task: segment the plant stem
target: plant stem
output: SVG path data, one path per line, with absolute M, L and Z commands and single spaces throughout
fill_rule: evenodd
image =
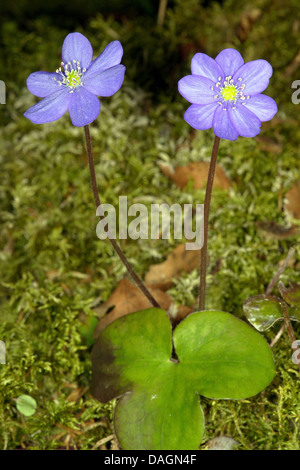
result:
M 199 311 L 204 310 L 205 308 L 205 300 L 206 282 L 207 260 L 207 245 L 208 227 L 210 204 L 212 191 L 215 172 L 217 158 L 220 140 L 220 137 L 215 136 L 208 175 L 205 197 L 204 208 L 204 214 L 203 237 L 203 245 L 201 249 L 200 266 L 200 278 L 199 301 Z
M 269 345 L 271 348 L 274 347 L 277 342 L 280 338 L 284 332 L 286 328 L 286 324 L 285 321 L 279 330 L 276 335 L 273 339 Z
M 132 267 L 116 241 L 107 230 L 108 237 L 110 242 L 120 258 L 129 273 L 136 283 L 139 288 L 142 292 L 147 298 L 154 307 L 160 308 L 159 304 L 156 301 Z M 97 209 L 100 208 L 100 219 L 103 220 L 104 216 L 98 191 L 95 173 L 93 153 L 90 134 L 88 124 L 84 128 L 87 150 L 90 173 L 92 189 L 95 203 Z
M 286 268 L 288 264 L 292 258 L 295 252 L 295 248 L 291 248 L 288 253 L 286 258 L 283 263 L 278 269 L 278 270 L 273 278 L 270 282 L 265 292 L 265 295 L 270 295 L 277 282 L 282 274 Z

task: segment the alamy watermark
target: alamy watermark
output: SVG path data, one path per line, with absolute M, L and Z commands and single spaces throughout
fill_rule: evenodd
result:
M 5 342 L 0 340 L 0 364 L 6 364 L 6 351 Z
M 300 349 L 296 349 L 293 354 L 292 357 L 292 362 L 295 364 L 300 364 Z M 295 340 L 292 344 L 292 348 L 298 348 L 296 347 L 300 346 L 300 340 Z
M 202 248 L 203 244 L 203 224 L 204 204 L 197 204 L 194 210 L 192 204 L 184 204 L 183 207 L 177 203 L 170 206 L 164 203 L 160 204 L 151 204 L 150 211 L 145 204 L 138 203 L 128 206 L 127 201 L 127 196 L 119 196 L 118 225 L 118 237 L 120 240 L 129 238 L 134 240 L 141 239 L 170 239 L 173 232 L 173 239 L 179 239 L 194 240 L 194 242 L 189 242 L 185 245 L 186 250 L 198 250 Z M 103 204 L 97 208 L 96 214 L 103 217 L 101 221 L 97 224 L 96 231 L 98 238 L 102 240 L 108 238 L 117 239 L 117 212 L 114 206 L 110 204 Z M 129 222 L 128 217 L 134 218 Z
M 0 104 L 6 104 L 6 86 L 4 81 L 0 80 Z
M 293 92 L 292 96 L 292 100 L 293 104 L 299 104 L 300 102 L 300 80 L 294 80 L 291 86 L 292 89 L 297 89 Z

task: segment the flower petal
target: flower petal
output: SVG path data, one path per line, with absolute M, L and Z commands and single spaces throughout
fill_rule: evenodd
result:
M 213 119 L 217 104 L 217 103 L 213 102 L 213 103 L 206 105 L 200 105 L 194 104 L 189 107 L 186 111 L 184 117 L 185 121 L 192 127 L 199 130 L 205 130 L 211 128 L 213 124 Z
M 62 79 L 61 75 L 57 73 L 51 73 L 41 71 L 35 72 L 29 75 L 27 79 L 27 87 L 30 92 L 34 95 L 40 97 L 45 97 L 52 93 L 57 92 L 60 88 L 60 84 L 59 84 Z
M 178 89 L 180 94 L 188 101 L 194 104 L 208 104 L 214 102 L 214 92 L 211 88 L 216 84 L 211 80 L 207 78 L 195 75 L 188 75 L 179 80 L 178 85 Z
M 205 77 L 210 79 L 215 83 L 219 81 L 219 77 L 224 78 L 224 72 L 216 62 L 216 61 L 207 55 L 202 53 L 196 53 L 192 59 L 191 66 L 191 70 L 193 75 L 197 75 Z
M 228 107 L 228 115 L 231 122 L 240 135 L 246 137 L 253 137 L 260 133 L 261 122 L 257 116 L 253 112 L 246 108 L 246 106 L 240 104 L 235 107 L 235 109 L 231 106 Z
M 103 97 L 107 97 L 111 96 L 115 93 L 121 88 L 124 78 L 126 67 L 123 65 L 117 65 L 115 66 L 103 71 L 101 71 L 90 76 L 85 76 L 88 74 L 85 74 L 83 80 L 84 88 L 92 93 Z
M 223 109 L 223 105 L 218 105 L 215 112 L 213 119 L 213 129 L 216 136 L 232 141 L 236 140 L 239 134 L 235 128 L 232 124 L 229 118 L 227 108 Z
M 92 62 L 87 71 L 85 75 L 88 77 L 96 73 L 98 73 L 112 67 L 120 64 L 123 54 L 123 49 L 121 43 L 118 41 L 113 41 L 107 45 L 101 54 Z
M 64 88 L 49 95 L 28 109 L 24 114 L 24 116 L 36 124 L 41 124 L 50 122 L 58 120 L 67 110 L 72 96 L 66 88 Z
M 253 95 L 258 94 L 265 90 L 268 86 L 270 77 L 272 76 L 273 70 L 270 64 L 264 60 L 260 59 L 249 62 L 245 64 L 237 70 L 233 77 L 234 83 L 238 78 L 242 78 L 241 84 L 245 84 L 244 95 Z
M 67 35 L 64 41 L 62 49 L 62 59 L 65 64 L 70 62 L 73 66 L 73 61 L 79 61 L 81 68 L 87 69 L 91 63 L 93 55 L 93 50 L 91 45 L 88 39 L 80 33 L 76 32 Z
M 258 94 L 250 97 L 245 103 L 245 107 L 251 111 L 263 122 L 271 120 L 277 112 L 278 110 L 276 102 L 268 96 L 263 94 Z
M 215 59 L 215 60 L 220 67 L 221 67 L 225 74 L 225 76 L 233 76 L 236 71 L 244 64 L 244 61 L 240 53 L 236 50 L 231 48 L 227 48 L 220 52 Z
M 100 102 L 98 98 L 83 87 L 77 87 L 72 94 L 72 99 L 69 108 L 69 112 L 71 120 L 73 125 L 77 127 L 82 127 L 89 124 L 95 120 L 98 116 L 100 112 Z

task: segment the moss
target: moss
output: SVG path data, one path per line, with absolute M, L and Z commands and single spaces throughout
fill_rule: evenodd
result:
M 35 126 L 21 116 L 36 100 L 24 87 L 28 73 L 41 69 L 50 71 L 57 67 L 61 45 L 66 32 L 38 18 L 27 33 L 14 21 L 4 24 L 1 34 L 6 47 L 0 51 L 0 60 L 6 64 L 7 104 L 1 116 L 0 145 L 1 176 L 0 187 L 1 247 L 1 312 L 0 339 L 6 342 L 7 365 L 0 365 L 0 444 L 2 448 L 31 448 L 52 449 L 62 447 L 90 449 L 103 437 L 111 434 L 112 404 L 102 405 L 89 395 L 91 369 L 89 344 L 81 334 L 82 314 L 93 318 L 92 305 L 107 299 L 126 271 L 108 243 L 97 240 L 95 212 L 90 187 L 82 129 L 71 127 L 68 115 L 49 125 Z M 299 69 L 287 77 L 286 70 L 299 50 L 299 36 L 295 22 L 296 0 L 257 0 L 250 6 L 261 9 L 262 13 L 242 43 L 236 32 L 242 16 L 250 7 L 247 1 L 214 3 L 205 8 L 194 0 L 178 1 L 168 10 L 163 30 L 157 30 L 153 20 L 136 18 L 122 22 L 99 15 L 93 18 L 84 32 L 91 40 L 96 52 L 113 39 L 120 38 L 124 46 L 127 74 L 123 88 L 112 99 L 103 99 L 100 118 L 91 126 L 97 173 L 102 200 L 117 205 L 119 195 L 127 195 L 129 202 L 203 203 L 205 191 L 188 188 L 182 192 L 161 173 L 157 164 L 161 161 L 177 165 L 210 158 L 213 137 L 211 131 L 194 133 L 182 119 L 187 104 L 177 93 L 177 80 L 189 72 L 190 58 L 198 49 L 214 56 L 225 46 L 238 48 L 248 61 L 262 56 L 273 64 L 274 72 L 268 92 L 278 103 L 280 110 L 275 120 L 263 127 L 263 135 L 275 139 L 281 151 L 275 154 L 256 140 L 239 138 L 237 142 L 221 141 L 219 160 L 234 184 L 229 193 L 216 189 L 212 200 L 209 243 L 210 267 L 207 298 L 208 308 L 218 308 L 242 317 L 242 303 L 249 296 L 263 292 L 290 246 L 297 247 L 293 263 L 282 276 L 283 282 L 299 279 L 300 250 L 297 238 L 281 240 L 266 237 L 257 227 L 257 222 L 269 220 L 287 226 L 291 221 L 282 209 L 282 196 L 300 176 L 298 107 L 292 104 L 290 83 L 299 75 Z M 209 438 L 224 434 L 234 437 L 243 449 L 299 449 L 299 396 L 296 368 L 291 361 L 291 348 L 287 337 L 283 336 L 274 348 L 277 366 L 277 376 L 270 386 L 257 397 L 237 402 L 201 400 L 205 408 L 207 427 L 202 449 Z M 143 275 L 151 264 L 163 261 L 175 244 L 174 240 L 127 241 L 122 246 L 136 270 Z M 169 292 L 178 304 L 193 305 L 198 289 L 198 274 L 196 270 L 181 277 Z M 25 418 L 16 410 L 15 398 L 24 393 L 34 397 L 38 406 L 34 416 Z M 275 330 L 265 333 L 269 342 L 275 334 Z M 300 337 L 299 326 L 295 326 L 296 338 Z

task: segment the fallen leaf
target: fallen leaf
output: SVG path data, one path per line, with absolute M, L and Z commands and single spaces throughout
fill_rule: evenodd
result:
M 147 286 L 166 290 L 172 286 L 174 280 L 183 272 L 190 272 L 199 266 L 200 262 L 200 250 L 185 250 L 185 243 L 178 246 L 169 254 L 164 262 L 157 264 L 151 266 L 145 277 L 145 282 Z
M 100 317 L 98 324 L 95 329 L 94 337 L 97 337 L 103 329 L 119 317 L 152 307 L 152 305 L 149 301 L 136 285 L 132 284 L 128 279 L 124 278 L 120 282 L 107 301 L 100 306 L 94 309 Z M 157 288 L 148 289 L 162 309 L 168 310 L 172 302 L 170 295 Z M 111 308 L 112 310 L 107 313 Z
M 253 9 L 243 12 L 239 23 L 236 30 L 236 34 L 242 43 L 246 40 L 253 27 L 255 22 L 259 19 L 262 13 L 262 11 L 261 10 L 257 8 L 253 8 Z
M 69 402 L 76 402 L 88 391 L 89 387 L 80 387 L 76 388 L 68 395 L 67 400 Z
M 299 233 L 299 228 L 296 226 L 292 226 L 288 228 L 282 226 L 272 221 L 260 221 L 256 223 L 256 225 L 260 231 L 261 230 L 264 234 L 266 236 L 269 238 L 274 238 L 280 240 L 288 239 L 293 237 Z
M 274 154 L 279 154 L 282 152 L 283 146 L 282 144 L 271 138 L 266 136 L 259 136 L 255 137 L 255 139 L 258 143 L 260 148 Z
M 190 307 L 183 305 L 182 305 L 177 308 L 177 310 L 176 315 L 170 319 L 173 327 L 177 325 L 179 323 L 191 313 L 195 310 L 194 309 Z
M 285 208 L 288 213 L 293 217 L 297 219 L 300 219 L 300 180 L 293 185 L 291 189 L 287 192 L 285 197 L 287 202 L 286 203 Z
M 276 130 L 280 129 L 281 130 L 285 128 L 287 124 L 291 125 L 291 126 L 295 125 L 299 125 L 299 122 L 295 119 L 286 117 L 284 119 L 279 117 L 278 118 L 276 114 L 273 119 L 270 121 L 262 122 L 262 127 L 260 128 L 264 131 L 265 131 L 276 128 Z
M 194 189 L 200 189 L 205 188 L 207 183 L 207 179 L 209 168 L 210 162 L 192 162 L 185 166 L 178 166 L 173 168 L 169 165 L 161 163 L 158 165 L 162 172 L 172 180 L 178 188 L 182 189 L 187 185 L 190 180 L 194 180 Z M 222 167 L 217 163 L 215 174 L 213 187 L 216 188 L 217 187 L 225 190 L 231 188 L 231 182 Z

